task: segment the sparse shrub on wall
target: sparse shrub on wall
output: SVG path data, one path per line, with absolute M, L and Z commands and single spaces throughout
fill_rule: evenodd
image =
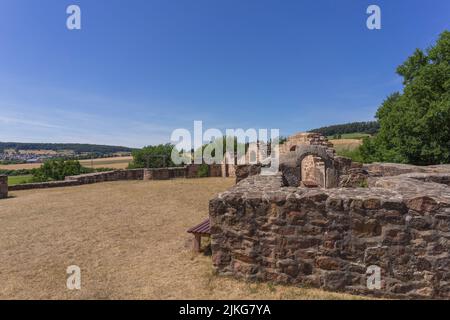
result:
M 200 178 L 207 177 L 209 176 L 209 166 L 207 164 L 203 164 L 201 165 L 200 165 L 197 172 L 197 176 Z

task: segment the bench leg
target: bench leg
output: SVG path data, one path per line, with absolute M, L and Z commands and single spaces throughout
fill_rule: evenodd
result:
M 201 252 L 201 235 L 197 234 L 195 234 L 194 242 L 193 244 L 193 248 L 194 252 Z

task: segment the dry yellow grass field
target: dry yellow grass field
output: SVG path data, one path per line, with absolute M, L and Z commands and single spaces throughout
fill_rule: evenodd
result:
M 130 156 L 123 156 L 125 157 L 120 157 L 102 158 L 90 160 L 80 160 L 80 162 L 83 166 L 91 168 L 99 168 L 104 167 L 116 169 L 123 169 L 127 168 L 129 163 L 134 159 Z M 11 170 L 29 169 L 38 168 L 43 164 L 39 163 L 27 163 L 25 164 L 20 164 L 0 165 L 0 169 Z
M 233 184 L 233 179 L 210 178 L 163 181 L 127 181 L 103 183 L 75 187 L 11 192 L 11 198 L 0 201 L 0 299 L 355 299 L 350 295 L 323 292 L 319 290 L 275 285 L 250 283 L 214 275 L 211 266 L 211 258 L 191 252 L 191 236 L 185 232 L 190 227 L 202 221 L 208 215 L 208 200 Z M 78 265 L 81 269 L 81 291 L 69 291 L 66 287 L 66 268 L 70 265 Z
M 80 160 L 80 162 L 83 166 L 87 167 L 98 168 L 104 167 L 116 169 L 123 169 L 127 168 L 129 164 L 133 159 L 133 157 L 129 156 L 124 156 L 122 157 L 118 157 L 104 158 L 89 160 Z
M 333 144 L 336 151 L 338 152 L 342 150 L 348 150 L 350 151 L 355 149 L 362 145 L 363 141 L 362 139 L 331 139 L 333 140 L 328 140 Z

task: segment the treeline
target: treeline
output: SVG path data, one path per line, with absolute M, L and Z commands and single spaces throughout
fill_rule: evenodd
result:
M 63 143 L 28 143 L 6 142 L 0 142 L 0 152 L 5 152 L 3 151 L 7 149 L 24 150 L 49 150 L 53 151 L 68 150 L 72 150 L 77 153 L 109 154 L 119 152 L 131 152 L 135 149 L 121 146 L 95 145 L 96 144 L 85 144 Z
M 325 136 L 331 136 L 343 134 L 354 133 L 363 133 L 373 135 L 379 131 L 380 127 L 378 121 L 370 121 L 366 122 L 355 122 L 344 124 L 334 125 L 313 129 L 308 131 L 312 132 L 319 133 Z

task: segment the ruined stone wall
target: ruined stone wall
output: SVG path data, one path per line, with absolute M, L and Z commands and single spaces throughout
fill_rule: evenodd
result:
M 325 171 L 324 162 L 319 158 L 311 155 L 306 157 L 301 164 L 301 168 L 302 172 L 301 176 L 303 181 L 311 181 L 316 183 L 321 186 L 324 186 Z
M 344 157 L 335 156 L 334 150 L 322 145 L 300 145 L 295 152 L 290 152 L 280 157 L 280 170 L 283 176 L 285 185 L 293 186 L 297 187 L 301 185 L 301 182 L 312 179 L 322 185 L 325 181 L 324 188 L 334 188 L 339 186 L 341 176 L 347 174 L 352 165 L 352 160 Z M 304 174 L 310 174 L 312 177 L 304 176 Z M 313 157 L 311 161 L 307 160 Z
M 166 180 L 170 179 L 169 169 L 167 168 L 155 168 L 151 169 L 144 169 L 144 175 L 143 180 Z
M 222 177 L 222 170 L 221 165 L 215 164 L 211 164 L 213 165 L 209 165 L 209 177 Z
M 371 177 L 378 177 L 397 176 L 402 174 L 413 173 L 446 173 L 450 172 L 450 164 L 439 165 L 421 166 L 410 165 L 406 164 L 386 163 L 374 163 L 370 164 L 366 164 L 362 166 L 364 170 L 366 170 Z
M 327 138 L 317 133 L 312 133 L 306 132 L 304 133 L 298 133 L 289 137 L 286 142 L 280 145 L 280 156 L 296 150 L 298 146 L 303 145 L 320 145 L 325 146 L 330 148 L 334 145 L 328 141 Z
M 198 172 L 200 168 L 201 164 L 190 164 L 186 166 L 186 178 L 198 178 Z M 211 164 L 213 165 L 208 165 L 208 177 L 222 177 L 222 165 L 220 164 Z
M 139 169 L 117 170 L 105 172 L 98 172 L 73 176 L 67 176 L 64 181 L 56 181 L 36 183 L 31 183 L 12 186 L 8 187 L 11 191 L 49 188 L 73 186 L 111 181 L 132 180 L 162 180 L 178 178 L 198 178 L 197 174 L 199 165 L 192 164 L 184 167 L 159 168 L 143 169 Z M 209 165 L 209 177 L 222 177 L 221 165 Z
M 57 181 L 34 183 L 30 183 L 11 186 L 9 188 L 10 191 L 51 188 L 75 186 L 79 185 L 88 184 L 111 181 L 128 180 L 143 180 L 144 176 L 144 169 L 132 169 L 130 170 L 118 170 L 103 172 L 98 172 L 73 176 L 67 176 L 64 181 Z
M 211 200 L 210 204 L 213 262 L 215 269 L 222 275 L 229 275 L 250 280 L 267 281 L 310 286 L 335 291 L 345 291 L 350 293 L 403 298 L 450 298 L 450 192 L 447 184 L 450 174 L 436 174 L 431 182 L 423 182 L 423 176 L 403 176 L 377 179 L 375 188 L 309 189 L 283 186 L 282 176 L 252 176 Z M 381 268 L 381 289 L 369 289 L 367 285 L 369 265 Z
M 186 167 L 174 167 L 172 168 L 168 168 L 169 172 L 169 177 L 172 179 L 181 178 L 185 178 L 186 176 Z
M 50 188 L 65 187 L 78 186 L 82 184 L 78 181 L 74 180 L 67 180 L 63 181 L 55 181 L 47 182 L 33 183 L 21 184 L 8 187 L 10 191 L 28 190 L 35 189 L 45 189 Z
M 8 197 L 8 177 L 5 175 L 0 175 L 0 199 L 3 199 Z
M 186 168 L 186 178 L 197 178 L 198 176 L 198 171 L 200 167 L 200 165 L 196 164 L 188 164 Z
M 258 175 L 261 173 L 261 165 L 252 165 L 248 164 L 246 165 L 239 165 L 235 166 L 235 171 L 236 183 L 237 183 L 251 176 Z
M 69 176 L 65 177 L 65 180 L 70 181 L 77 181 L 81 184 L 88 184 L 102 182 L 110 181 L 129 180 L 142 180 L 144 175 L 144 169 L 134 169 L 130 170 L 118 170 L 103 172 L 98 172 L 73 176 Z

